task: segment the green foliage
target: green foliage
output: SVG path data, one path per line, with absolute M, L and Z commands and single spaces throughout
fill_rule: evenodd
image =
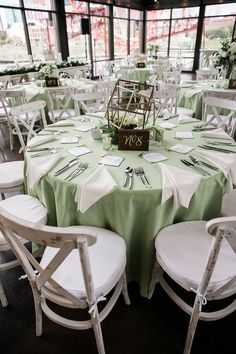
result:
M 31 72 L 39 72 L 41 68 L 49 64 L 45 63 L 40 63 L 40 64 L 36 66 L 37 65 L 31 66 L 23 67 L 15 69 L 7 69 L 3 71 L 0 72 L 0 76 L 9 75 L 25 74 Z M 86 63 L 78 60 L 74 60 L 69 62 L 67 61 L 63 61 L 59 63 L 55 63 L 55 65 L 57 68 L 58 69 L 64 68 L 77 66 L 81 66 L 86 65 Z

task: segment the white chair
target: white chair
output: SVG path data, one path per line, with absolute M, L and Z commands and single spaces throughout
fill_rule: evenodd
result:
M 157 91 L 155 91 L 153 99 L 154 99 L 155 107 L 155 115 L 157 116 L 165 112 L 169 114 L 176 114 L 177 106 L 177 99 L 179 87 L 176 85 L 172 85 L 161 82 Z
M 10 124 L 15 126 L 13 130 L 12 129 L 12 133 L 18 136 L 21 146 L 20 152 L 22 151 L 24 152 L 27 144 L 31 138 L 37 134 L 37 132 L 45 128 L 47 124 L 46 121 L 45 113 L 44 109 L 46 105 L 46 101 L 33 101 L 35 102 L 26 103 L 22 105 L 14 107 L 10 110 L 9 115 Z
M 203 311 L 203 307 L 209 301 L 219 300 L 228 298 L 236 293 L 236 217 L 230 217 L 228 218 L 220 218 L 214 219 L 208 222 L 202 221 L 194 221 L 184 222 L 166 227 L 159 232 L 155 239 L 156 257 L 156 262 L 154 267 L 152 280 L 150 284 L 148 296 L 150 298 L 154 290 L 155 284 L 158 281 L 163 288 L 175 303 L 182 309 L 191 316 L 190 320 L 183 354 L 190 354 L 192 344 L 198 321 L 199 320 L 211 321 L 221 319 L 236 310 L 236 301 L 234 297 L 230 304 L 223 304 L 220 310 Z M 166 277 L 164 277 L 164 273 L 185 290 L 195 293 L 195 300 L 193 306 L 184 301 L 177 293 L 177 289 L 172 286 Z
M 38 199 L 31 196 L 25 195 L 17 195 L 10 198 L 0 201 L 0 209 L 12 214 L 11 215 L 15 218 L 16 217 L 20 218 L 25 221 L 29 221 L 33 222 L 37 224 L 45 224 L 47 220 L 47 213 L 46 209 Z M 11 248 L 10 244 L 4 236 L 4 233 L 1 227 L 1 221 L 0 224 L 0 253 L 10 250 Z M 0 271 L 13 268 L 20 265 L 19 261 L 16 259 L 11 261 L 0 264 Z M 8 303 L 0 280 L 0 298 L 2 306 L 6 307 Z M 19 242 L 29 242 L 21 238 Z
M 0 109 L 1 115 L 1 123 L 6 124 L 8 125 L 9 133 L 10 149 L 13 150 L 13 133 L 14 125 L 9 116 L 10 108 L 16 105 L 20 105 L 25 103 L 25 91 L 23 90 L 14 90 L 8 89 L 6 90 L 0 90 L 0 97 L 1 111 Z
M 179 85 L 181 80 L 181 71 L 166 71 L 164 72 L 163 73 L 163 81 L 168 84 Z
M 7 89 L 10 82 L 10 80 L 11 76 L 9 75 L 3 75 L 5 76 L 0 76 L 0 89 L 5 89 L 3 90 Z
M 64 228 L 37 225 L 20 219 L 0 208 L 0 221 L 6 237 L 25 270 L 31 285 L 35 304 L 36 326 L 36 335 L 40 336 L 42 332 L 42 311 L 50 319 L 58 324 L 72 329 L 81 330 L 93 328 L 99 354 L 104 354 L 105 352 L 101 327 L 101 322 L 110 312 L 122 291 L 126 304 L 130 304 L 126 283 L 125 271 L 126 259 L 126 247 L 123 238 L 114 232 L 100 228 L 85 226 L 75 226 Z M 88 309 L 91 318 L 87 320 L 71 320 L 55 313 L 48 305 L 47 300 L 61 306 L 76 309 Z M 46 247 L 40 263 L 38 263 L 35 259 L 20 242 L 16 235 Z M 113 295 L 100 313 L 97 305 L 99 301 L 106 300 L 105 296 L 114 288 Z M 36 276 L 34 269 L 38 271 Z
M 18 191 L 23 192 L 24 188 L 24 172 L 23 174 L 24 166 L 24 161 L 12 161 L 8 162 L 0 163 L 0 193 L 2 197 L 2 199 L 5 199 L 5 193 L 10 193 Z
M 236 101 L 234 100 L 221 98 L 210 96 L 203 95 L 203 121 L 207 122 L 214 125 L 218 128 L 222 127 L 230 136 L 234 137 L 236 126 Z M 228 112 L 229 113 L 225 113 L 225 111 Z
M 231 216 L 236 216 L 236 189 L 235 189 L 228 194 L 225 194 L 223 197 L 221 211 L 221 215 L 226 217 Z
M 196 80 L 216 80 L 218 76 L 218 70 L 216 69 L 199 69 L 197 70 L 196 71 Z
M 108 100 L 106 94 L 102 92 L 88 92 L 90 93 L 86 93 L 76 94 L 71 97 L 73 98 L 75 105 L 76 115 L 79 115 L 89 113 L 103 112 L 106 111 L 107 105 Z
M 185 107 L 178 106 L 177 109 L 177 114 L 180 115 L 184 115 L 188 116 L 192 118 L 194 114 L 194 111 L 192 109 Z
M 51 87 L 46 89 L 46 93 L 47 93 L 49 98 L 49 102 L 48 115 L 51 121 L 54 123 L 60 120 L 70 119 L 76 115 L 75 109 L 70 107 L 73 102 L 72 97 L 72 95 L 76 93 L 76 88 L 74 87 Z

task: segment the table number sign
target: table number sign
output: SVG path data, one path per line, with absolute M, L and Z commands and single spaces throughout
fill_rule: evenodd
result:
M 144 129 L 120 129 L 118 132 L 118 150 L 134 150 L 140 151 L 138 150 L 147 151 L 149 148 L 149 131 Z
M 51 78 L 47 77 L 49 78 L 46 77 L 45 79 L 46 87 L 57 87 L 58 85 L 58 79 L 56 78 Z

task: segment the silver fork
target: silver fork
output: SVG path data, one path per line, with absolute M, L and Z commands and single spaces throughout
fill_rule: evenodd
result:
M 69 174 L 68 176 L 63 179 L 69 181 L 70 181 L 81 173 L 85 170 L 87 169 L 88 165 L 88 163 L 80 163 L 78 167 Z
M 135 168 L 134 171 L 136 175 L 137 176 L 139 177 L 145 187 L 145 188 L 149 188 L 148 183 L 147 185 L 146 181 L 144 177 L 144 174 L 140 168 Z

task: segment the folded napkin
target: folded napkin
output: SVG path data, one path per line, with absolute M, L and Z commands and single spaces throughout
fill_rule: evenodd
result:
M 30 189 L 34 188 L 39 182 L 41 178 L 47 174 L 48 172 L 56 163 L 61 157 L 61 153 L 57 153 L 44 157 L 43 159 L 37 160 L 37 163 L 34 162 L 36 161 L 30 160 L 27 167 L 26 175 L 28 176 L 28 184 Z
M 86 116 L 98 118 L 102 118 L 102 120 L 105 116 L 106 112 L 96 112 L 92 113 L 86 112 L 85 115 Z
M 202 89 L 191 89 L 193 90 L 189 90 L 185 93 L 185 97 L 187 98 L 190 98 L 197 94 L 202 92 Z
M 179 115 L 179 117 L 177 121 L 179 124 L 189 123 L 198 121 L 198 119 L 194 118 L 184 115 Z
M 112 192 L 116 187 L 117 189 L 117 184 L 105 166 L 101 165 L 84 181 L 78 185 L 75 197 L 75 202 L 77 202 L 77 210 L 79 210 L 83 213 L 101 198 L 106 195 Z
M 35 136 L 28 142 L 27 147 L 35 147 L 42 144 L 55 140 L 57 138 L 53 135 L 47 136 L 42 136 L 36 135 L 38 136 Z
M 199 185 L 202 177 L 200 175 L 178 168 L 168 165 L 164 164 L 160 162 L 159 166 L 162 172 L 163 185 L 162 186 L 162 204 L 166 201 L 173 196 L 173 207 L 177 208 L 181 205 L 186 208 L 188 208 L 192 197 Z
M 234 154 L 227 154 L 216 151 L 207 151 L 197 150 L 198 154 L 211 162 L 222 171 L 227 179 L 228 179 L 227 190 L 229 193 L 233 188 L 233 184 L 236 184 L 236 155 Z
M 62 120 L 55 123 L 49 125 L 50 128 L 51 126 L 54 127 L 54 126 L 57 127 L 72 126 L 74 125 L 74 123 L 68 119 L 69 120 Z
M 201 134 L 202 137 L 211 138 L 228 139 L 233 140 L 224 130 L 223 128 L 216 128 L 218 129 L 214 129 L 209 131 L 203 131 Z

